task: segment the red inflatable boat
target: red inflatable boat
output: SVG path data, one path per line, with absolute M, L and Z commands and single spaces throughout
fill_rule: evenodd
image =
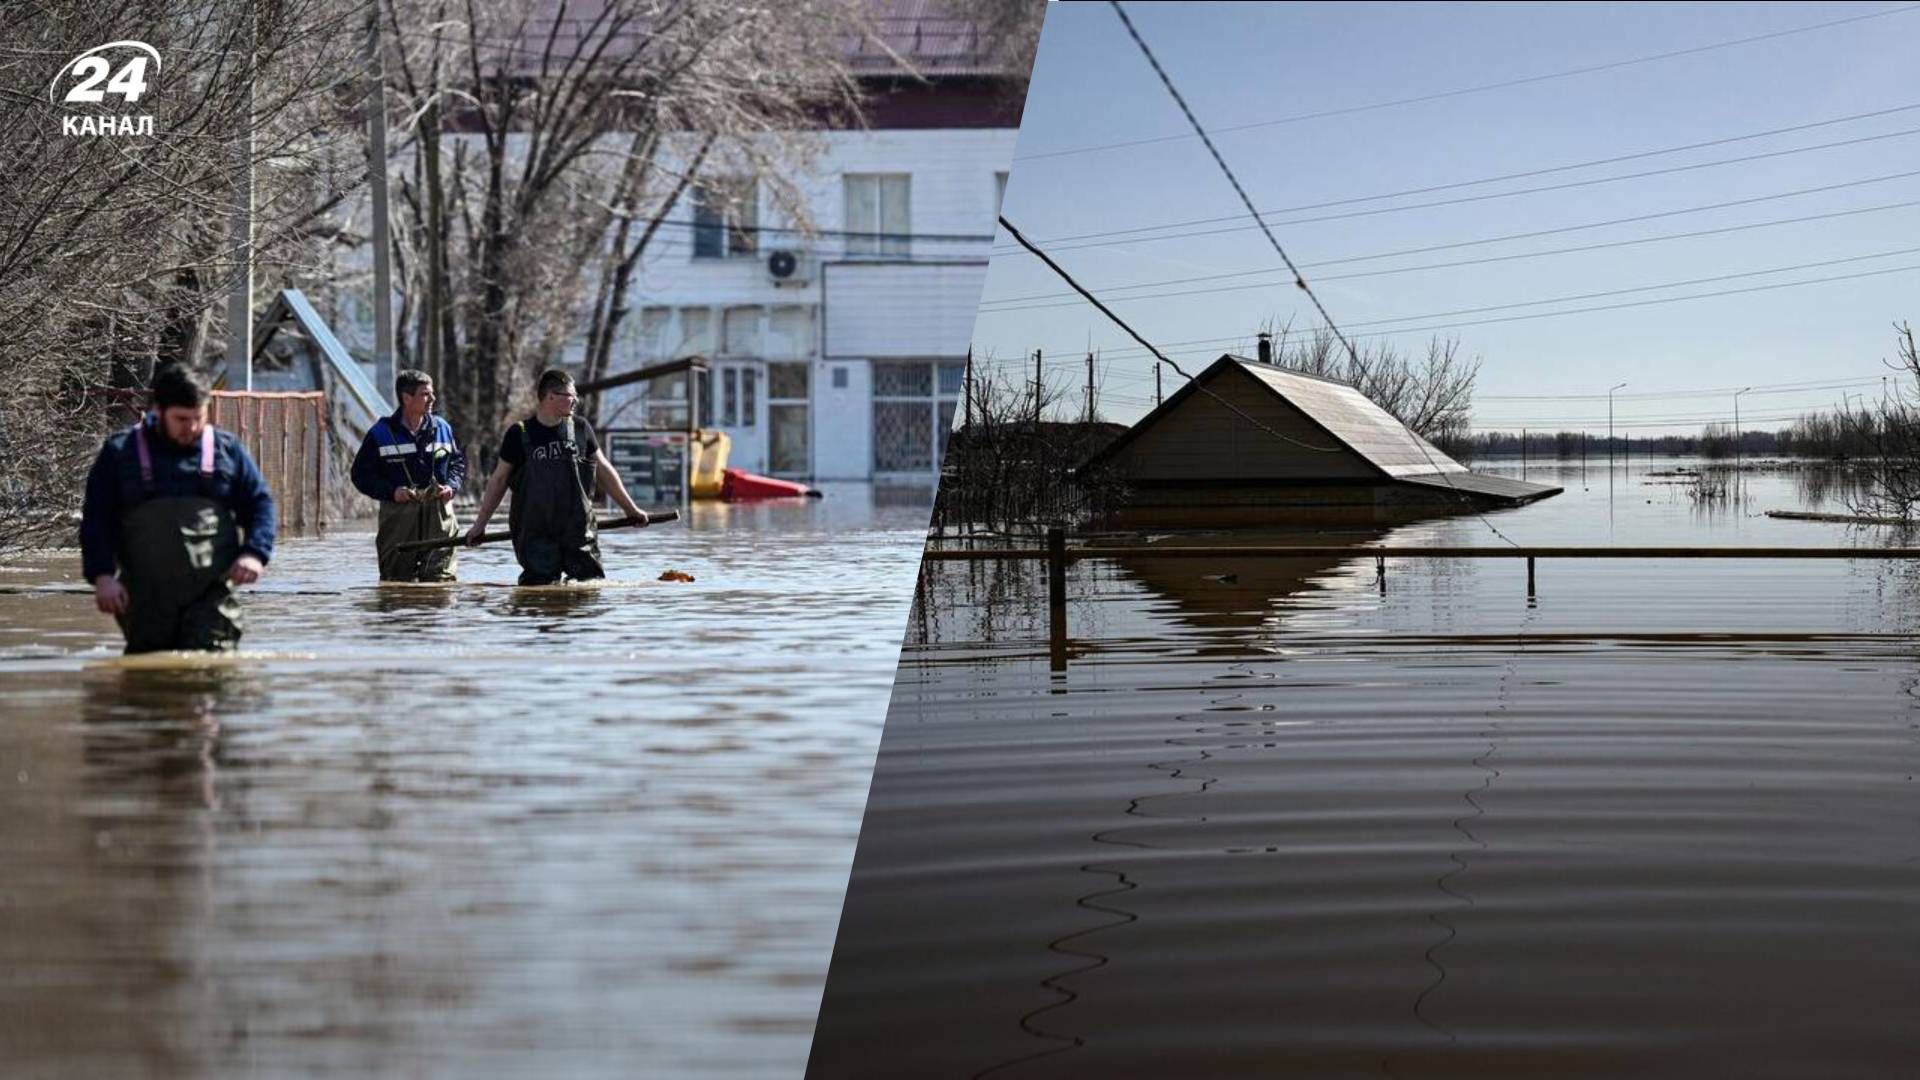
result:
M 733 468 L 726 468 L 720 496 L 724 502 L 741 502 L 771 499 L 803 497 L 820 497 L 821 493 L 802 484 L 754 474 Z

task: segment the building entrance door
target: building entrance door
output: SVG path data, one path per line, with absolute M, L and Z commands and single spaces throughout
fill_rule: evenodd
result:
M 806 477 L 811 474 L 809 427 L 809 365 L 805 363 L 768 363 L 769 471 L 778 476 Z

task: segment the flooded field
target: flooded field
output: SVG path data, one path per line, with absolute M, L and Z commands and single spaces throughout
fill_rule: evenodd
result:
M 77 553 L 8 565 L 0 576 L 0 1060 L 4 1076 L 798 1076 L 805 1060 L 927 518 L 925 497 L 895 506 L 864 486 L 838 486 L 818 503 L 696 508 L 687 522 L 603 537 L 611 584 L 577 591 L 517 590 L 506 545 L 460 554 L 462 585 L 377 587 L 368 532 L 286 543 L 248 602 L 247 656 L 209 666 L 151 670 L 118 665 L 119 637 L 79 583 Z M 691 585 L 654 581 L 668 567 L 693 573 Z
M 1383 594 L 1372 562 L 1218 560 L 1079 563 L 1069 574 L 1072 643 L 1066 671 L 1049 672 L 1044 576 L 1038 565 L 930 564 L 902 658 L 811 1064 L 812 1076 L 1774 1077 L 1904 1075 L 1920 1048 L 1911 1013 L 1920 983 L 1920 567 L 1875 561 L 1543 561 L 1531 603 L 1522 561 L 1391 560 Z M 1239 537 L 1246 542 L 1504 544 L 1575 545 L 1892 545 L 1890 530 L 1766 519 L 1765 509 L 1843 510 L 1844 479 L 1787 469 L 1749 472 L 1721 498 L 1637 460 L 1630 474 L 1533 465 L 1527 478 L 1565 485 L 1565 495 L 1516 510 L 1364 533 Z

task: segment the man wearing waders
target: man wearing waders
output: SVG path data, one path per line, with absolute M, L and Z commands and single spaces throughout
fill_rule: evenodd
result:
M 88 476 L 80 532 L 85 577 L 94 585 L 97 609 L 115 616 L 124 634 L 127 654 L 173 649 L 220 650 L 236 648 L 243 629 L 237 587 L 257 581 L 273 551 L 276 509 L 259 469 L 236 438 L 207 424 L 207 388 L 180 367 L 159 368 L 151 381 L 152 409 L 136 426 L 107 438 Z
M 499 457 L 466 540 L 469 545 L 479 544 L 487 523 L 510 486 L 513 493 L 509 521 L 515 555 L 522 568 L 519 585 L 548 585 L 565 577 L 582 580 L 605 577 L 598 546 L 593 494 L 596 482 L 634 521 L 645 524 L 648 515 L 633 502 L 620 478 L 598 447 L 596 436 L 586 422 L 572 415 L 579 398 L 571 376 L 563 370 L 551 369 L 542 374 L 536 386 L 537 407 L 533 416 L 510 427 L 502 441 Z
M 401 550 L 399 545 L 411 541 L 450 539 L 458 535 L 458 524 L 450 502 L 465 480 L 466 462 L 454 439 L 450 424 L 430 411 L 436 399 L 430 377 L 418 370 L 402 370 L 395 379 L 399 410 L 372 425 L 352 463 L 351 480 L 358 491 L 380 502 L 376 541 L 381 581 L 442 582 L 455 580 L 455 549 Z

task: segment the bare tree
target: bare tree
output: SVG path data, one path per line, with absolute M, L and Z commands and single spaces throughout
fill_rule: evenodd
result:
M 97 389 L 137 385 L 154 362 L 168 360 L 203 368 L 224 342 L 223 301 L 236 270 L 226 228 L 243 165 L 255 173 L 255 234 L 251 254 L 267 281 L 313 270 L 331 229 L 315 213 L 360 181 L 356 146 L 338 138 L 350 129 L 357 88 L 340 73 L 354 70 L 352 27 L 365 12 L 332 0 L 146 0 L 129 10 L 77 0 L 23 0 L 0 8 L 0 337 L 8 347 L 8 388 L 0 398 L 0 552 L 62 536 L 79 501 L 80 477 L 110 418 Z M 62 66 L 86 50 L 130 37 L 129 24 L 161 57 L 127 107 L 72 105 L 60 94 Z M 150 133 L 70 134 L 64 122 L 106 113 L 151 116 Z M 251 132 L 253 153 L 243 158 L 238 136 Z
M 691 245 L 691 193 L 699 186 L 729 193 L 706 204 L 762 228 L 810 229 L 803 180 L 819 142 L 808 131 L 859 122 L 860 88 L 845 59 L 853 42 L 877 39 L 863 0 L 802 0 L 778 5 L 709 0 L 612 0 L 591 4 L 505 0 L 381 0 L 391 45 L 389 106 L 400 129 L 418 132 L 418 158 L 399 180 L 405 226 L 396 232 L 409 292 L 418 297 L 406 350 L 438 370 L 450 410 L 467 430 L 492 430 L 537 370 L 560 361 L 569 343 L 584 340 L 583 374 L 590 379 L 607 373 L 633 304 L 632 289 L 648 255 Z
M 1864 486 L 1849 498 L 1849 509 L 1857 515 L 1913 522 L 1920 507 L 1920 354 L 1912 327 L 1904 322 L 1895 324 L 1896 358 L 1885 363 L 1906 377 L 1901 386 L 1875 406 L 1841 412 L 1841 428 L 1867 450 L 1862 465 Z
M 1442 448 L 1466 442 L 1471 415 L 1472 397 L 1481 361 L 1460 356 L 1458 338 L 1430 338 L 1422 357 L 1407 356 L 1386 341 L 1349 352 L 1329 330 L 1321 329 L 1302 337 L 1291 337 L 1289 325 L 1282 325 L 1273 332 L 1275 361 L 1280 367 L 1348 382 L 1409 428 Z
M 933 516 L 932 529 L 1000 534 L 1036 529 L 1050 522 L 1083 522 L 1115 494 L 1105 475 L 1075 475 L 1075 469 L 1124 429 L 1119 425 L 1080 422 L 1079 395 L 1065 385 L 1043 383 L 1039 386 L 988 360 L 971 371 L 957 428 L 948 443 Z

